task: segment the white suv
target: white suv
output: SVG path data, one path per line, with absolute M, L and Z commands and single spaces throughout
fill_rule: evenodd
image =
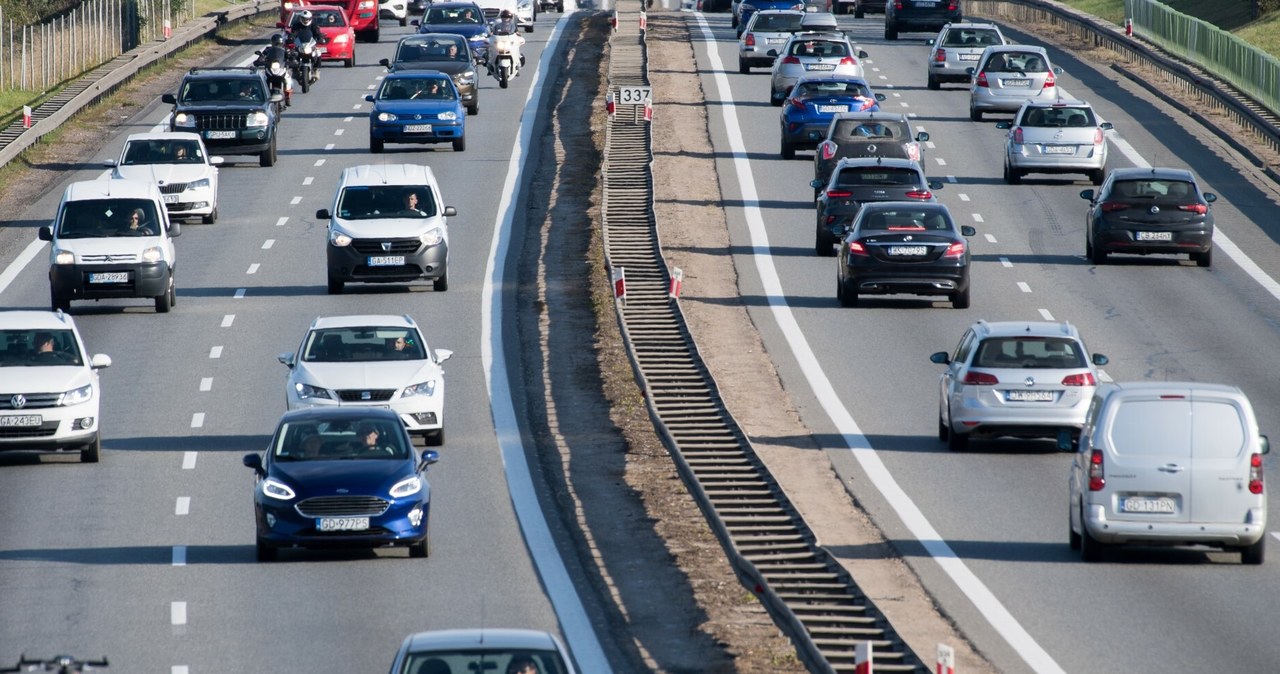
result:
M 72 317 L 61 312 L 0 310 L 0 450 L 22 449 L 79 450 L 82 463 L 97 463 L 100 457 L 99 409 L 101 392 L 98 371 L 111 365 L 111 358 L 101 353 L 87 358 L 83 342 Z
M 286 403 L 289 410 L 330 406 L 365 406 L 389 408 L 396 412 L 410 433 L 425 436 L 427 444 L 439 445 L 444 443 L 443 407 L 444 399 L 444 374 L 440 365 L 453 354 L 451 350 L 429 348 L 412 318 L 407 315 L 358 315 L 316 318 L 296 351 L 280 354 L 277 359 L 289 368 L 286 386 Z

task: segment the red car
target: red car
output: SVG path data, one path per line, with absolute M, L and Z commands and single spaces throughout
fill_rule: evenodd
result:
M 289 14 L 294 10 L 313 5 L 338 6 L 345 10 L 350 25 L 358 36 L 370 42 L 378 42 L 380 34 L 378 0 L 327 0 L 323 2 L 309 2 L 305 0 L 281 0 L 281 22 L 288 22 Z
M 304 9 L 312 13 L 313 25 L 329 42 L 319 47 L 322 61 L 342 61 L 345 67 L 353 67 L 355 63 L 355 33 L 343 7 L 328 5 L 308 5 L 304 7 L 295 7 L 285 21 L 278 23 L 278 27 L 286 29 L 291 35 L 296 31 L 300 21 L 296 15 Z

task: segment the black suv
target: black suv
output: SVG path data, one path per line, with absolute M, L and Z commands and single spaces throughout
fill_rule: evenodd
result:
M 899 31 L 921 31 L 938 32 L 948 23 L 958 23 L 962 21 L 961 0 L 897 0 L 885 3 L 885 18 L 884 39 L 889 40 L 897 40 Z
M 277 159 L 276 132 L 280 94 L 272 94 L 264 73 L 257 68 L 192 68 L 184 77 L 177 95 L 169 93 L 162 96 L 162 101 L 174 105 L 170 121 L 170 130 L 199 133 L 212 155 L 258 155 L 261 167 L 272 167 Z

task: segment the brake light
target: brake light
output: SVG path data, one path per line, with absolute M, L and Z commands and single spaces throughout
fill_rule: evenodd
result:
M 1208 209 L 1206 205 L 1197 203 L 1198 204 L 1180 205 L 1178 206 L 1179 210 L 1191 212 L 1200 215 L 1206 214 Z
M 1103 131 L 1098 127 L 1095 131 L 1094 144 L 1099 145 L 1103 144 L 1104 138 Z
M 911 199 L 928 200 L 933 197 L 930 191 L 913 190 L 905 193 L 906 197 Z
M 1048 71 L 1043 87 L 1043 88 L 1047 89 L 1055 86 L 1056 82 L 1055 76 L 1052 71 Z
M 819 150 L 822 160 L 829 160 L 834 158 L 836 153 L 836 145 L 830 141 L 823 141 L 820 145 Z
M 845 56 L 840 60 L 839 65 L 844 65 L 857 66 L 857 60 L 850 56 Z
M 950 244 L 943 256 L 945 258 L 957 258 L 964 256 L 966 249 L 966 244 L 962 242 L 956 242 L 951 244 Z
M 787 56 L 782 59 L 782 64 L 792 64 L 796 65 L 800 64 L 799 58 L 795 56 Z
M 756 43 L 753 33 L 747 33 L 744 37 L 744 45 L 754 47 Z
M 936 50 L 934 60 L 937 62 L 946 62 L 946 53 L 945 49 L 940 48 Z
M 1091 452 L 1090 458 L 1089 475 L 1089 490 L 1094 492 L 1103 490 L 1105 484 L 1105 480 L 1103 454 L 1101 450 L 1095 449 Z
M 977 74 L 975 81 L 975 86 L 980 87 L 989 87 L 987 77 L 985 71 L 982 71 Z
M 1082 374 L 1075 374 L 1066 376 L 1060 383 L 1064 386 L 1096 386 L 1096 380 L 1092 373 L 1084 373 Z
M 948 4 L 948 10 L 953 12 L 958 10 L 958 3 L 953 0 L 953 1 Z
M 851 255 L 866 256 L 867 252 L 862 244 L 856 241 L 850 241 L 848 244 L 848 250 Z
M 790 105 L 801 110 L 803 110 L 805 106 L 804 100 L 798 97 L 792 97 L 789 102 Z
M 895 10 L 901 11 L 903 8 L 903 3 L 901 0 L 897 0 L 894 4 L 895 4 Z
M 825 219 L 825 223 L 829 225 L 834 223 L 836 219 L 836 216 L 831 215 L 827 215 Z
M 1119 202 L 1105 202 L 1101 204 L 1101 210 L 1104 212 L 1113 212 L 1127 209 L 1131 207 L 1130 204 Z
M 1013 142 L 1016 144 L 1023 144 L 1024 140 L 1024 136 L 1023 131 L 1020 127 L 1015 127 L 1012 132 Z
M 834 198 L 848 198 L 852 196 L 851 191 L 843 190 L 827 190 L 826 195 L 829 199 Z
M 1262 455 L 1255 453 L 1250 456 L 1249 486 L 1249 490 L 1252 494 L 1259 495 L 1264 492 L 1264 481 L 1262 459 Z
M 916 143 L 909 143 L 907 147 L 908 158 L 911 160 L 918 161 L 920 160 L 920 146 Z
M 970 371 L 966 374 L 961 383 L 965 385 L 994 385 L 999 383 L 998 378 L 994 375 L 987 373 Z

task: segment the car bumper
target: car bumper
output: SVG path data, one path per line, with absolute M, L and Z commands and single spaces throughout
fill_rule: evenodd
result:
M 1040 93 L 1033 94 L 1029 92 L 1024 96 L 1001 96 L 981 95 L 971 97 L 970 105 L 973 110 L 985 112 L 1017 112 L 1026 100 L 1045 101 L 1054 100 L 1056 88 L 1042 89 Z
M 950 407 L 950 427 L 953 432 L 986 437 L 1010 436 L 1017 437 L 1055 437 L 1060 430 L 1078 430 L 1082 427 L 1094 387 L 1067 387 L 1064 396 L 1070 396 L 1064 403 L 1053 406 L 1034 407 L 1042 403 L 1008 403 L 1002 400 L 999 393 L 990 387 L 974 387 L 980 391 L 976 394 L 967 391 L 957 399 L 952 399 Z
M 236 136 L 232 138 L 207 138 L 208 132 L 201 132 L 202 139 L 210 154 L 219 155 L 241 155 L 258 154 L 270 148 L 273 133 L 270 128 L 253 128 L 236 130 Z M 188 127 L 173 127 L 170 131 L 194 131 Z
M 769 49 L 776 51 L 777 47 L 761 48 L 740 48 L 739 55 L 739 60 L 744 64 L 753 67 L 768 67 L 773 65 L 777 57 L 776 53 L 772 55 L 768 54 Z
M 1153 515 L 1150 520 L 1136 521 L 1115 521 L 1108 519 L 1105 508 L 1100 505 L 1091 505 L 1086 508 L 1084 525 L 1092 537 L 1105 544 L 1172 545 L 1248 546 L 1254 544 L 1266 534 L 1266 508 L 1253 508 L 1249 512 L 1248 522 L 1229 523 L 1179 522 L 1160 522 L 1157 515 Z
M 434 396 L 415 396 L 411 398 L 372 403 L 356 402 L 344 402 L 317 398 L 299 399 L 294 391 L 288 390 L 286 403 L 288 410 L 322 408 L 355 407 L 383 408 L 390 409 L 398 415 L 407 430 L 411 433 L 419 434 L 441 429 L 443 425 L 443 391 L 438 391 Z
M 1042 154 L 1026 145 L 1014 145 L 1006 154 L 1010 166 L 1021 170 L 1039 173 L 1074 173 L 1101 170 L 1106 166 L 1107 152 L 1098 146 L 1076 146 L 1087 148 L 1082 152 L 1079 148 L 1074 155 L 1054 155 Z
M 1150 228 L 1118 229 L 1107 229 L 1096 233 L 1093 245 L 1102 250 L 1109 252 L 1139 254 L 1160 254 L 1203 253 L 1213 249 L 1212 230 L 1208 229 L 1176 231 L 1172 231 L 1172 241 L 1140 241 L 1136 238 L 1139 232 L 1154 231 L 1166 231 L 1162 228 L 1154 226 Z
M 464 126 L 457 121 L 448 121 L 432 120 L 429 124 L 431 131 L 406 131 L 406 124 L 398 123 L 372 123 L 370 127 L 371 138 L 386 142 L 426 144 L 448 142 L 464 137 Z
M 370 256 L 356 251 L 353 246 L 327 246 L 328 271 L 330 277 L 348 282 L 383 283 L 400 283 L 426 279 L 430 280 L 440 278 L 447 272 L 448 256 L 447 242 L 421 248 L 415 253 L 405 255 L 404 265 L 384 266 L 372 266 L 368 264 Z
M 955 63 L 945 62 L 941 63 L 935 62 L 930 62 L 929 75 L 940 81 L 947 81 L 970 82 L 972 78 L 967 69 L 977 67 L 978 61 L 968 61 Z
M 349 43 L 335 46 L 332 42 L 322 48 L 321 57 L 323 61 L 344 61 L 352 58 L 354 54 L 354 45 Z
M 846 267 L 842 281 L 846 287 L 860 294 L 901 294 L 924 295 L 947 295 L 966 290 L 969 285 L 969 276 L 968 267 L 942 267 L 931 269 L 907 269 L 877 265 Z
M 0 413 L 0 451 L 26 449 L 48 449 L 74 448 L 92 441 L 98 434 L 99 405 L 96 397 L 90 401 L 76 405 L 17 410 L 6 410 Z M 12 425 L 18 417 L 40 416 L 39 425 Z
M 783 136 L 794 149 L 814 149 L 825 138 L 830 122 L 784 122 L 781 132 Z
M 65 299 L 89 299 L 147 297 L 156 297 L 167 292 L 170 272 L 169 264 L 162 261 L 154 263 L 86 265 L 52 265 L 49 271 L 51 287 L 56 294 Z M 90 274 L 104 272 L 125 272 L 128 280 L 120 283 L 94 283 L 90 281 Z
M 188 190 L 176 195 L 165 195 L 166 199 L 165 206 L 170 217 L 185 217 L 209 215 L 215 209 L 217 196 L 214 188 L 204 188 L 196 190 Z M 175 201 L 167 201 L 169 196 L 177 197 Z
M 304 517 L 294 509 L 295 501 L 267 504 L 257 501 L 255 505 L 258 539 L 275 547 L 336 548 L 366 548 L 414 545 L 427 536 L 430 504 L 426 501 L 395 501 L 383 514 L 370 517 L 368 531 L 319 532 L 316 518 Z M 419 524 L 415 527 L 410 516 L 415 510 L 421 512 Z M 268 515 L 272 515 L 275 520 L 269 520 Z

